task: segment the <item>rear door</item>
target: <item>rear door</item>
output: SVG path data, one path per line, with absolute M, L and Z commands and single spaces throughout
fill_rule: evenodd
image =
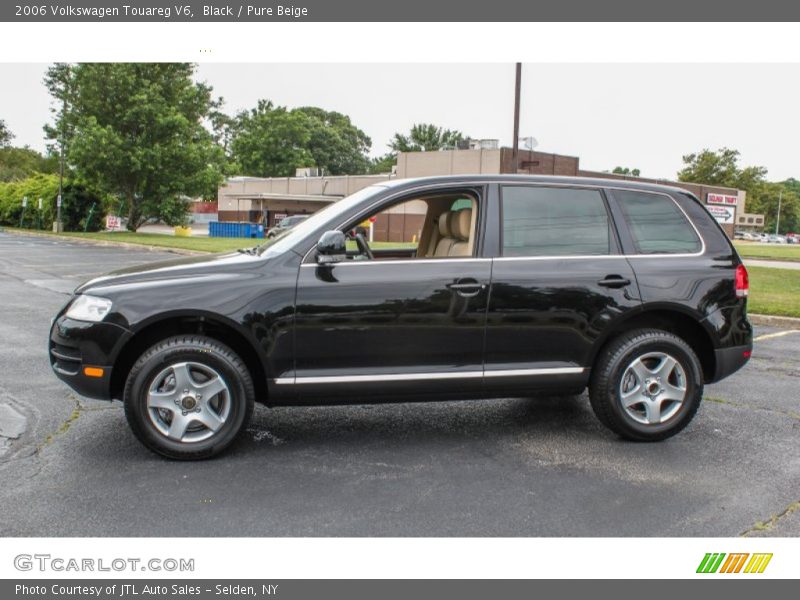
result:
M 622 254 L 603 190 L 592 186 L 500 185 L 498 257 L 493 260 L 491 297 L 488 310 L 485 367 L 486 389 L 507 391 L 570 386 L 580 387 L 586 384 L 594 342 L 618 319 L 641 304 L 633 270 Z

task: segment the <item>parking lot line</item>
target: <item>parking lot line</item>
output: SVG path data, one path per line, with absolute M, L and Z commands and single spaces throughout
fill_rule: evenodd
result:
M 768 334 L 760 335 L 762 336 L 755 337 L 753 341 L 760 341 L 773 338 L 781 337 L 795 333 L 800 332 L 800 330 L 784 330 L 786 331 L 781 331 Z

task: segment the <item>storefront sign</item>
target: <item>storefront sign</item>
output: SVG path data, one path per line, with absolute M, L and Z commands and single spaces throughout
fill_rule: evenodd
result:
M 713 217 L 721 224 L 730 224 L 734 223 L 735 209 L 731 207 L 712 205 L 708 205 L 707 208 Z
M 707 204 L 721 204 L 726 205 L 733 206 L 737 205 L 738 197 L 729 195 L 711 193 L 707 193 Z

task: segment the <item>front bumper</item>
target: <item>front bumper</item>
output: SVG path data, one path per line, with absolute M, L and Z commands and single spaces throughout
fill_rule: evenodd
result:
M 93 323 L 73 320 L 62 315 L 55 320 L 51 328 L 49 344 L 49 355 L 52 369 L 57 376 L 79 394 L 90 398 L 112 400 L 111 382 L 114 359 L 121 348 L 130 336 L 130 332 L 124 328 L 114 324 L 105 322 Z

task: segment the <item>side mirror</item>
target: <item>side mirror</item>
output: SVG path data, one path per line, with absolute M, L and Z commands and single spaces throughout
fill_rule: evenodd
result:
M 317 262 L 321 264 L 326 264 L 340 262 L 346 260 L 346 238 L 343 232 L 336 230 L 332 230 L 324 233 L 320 238 L 317 244 Z

